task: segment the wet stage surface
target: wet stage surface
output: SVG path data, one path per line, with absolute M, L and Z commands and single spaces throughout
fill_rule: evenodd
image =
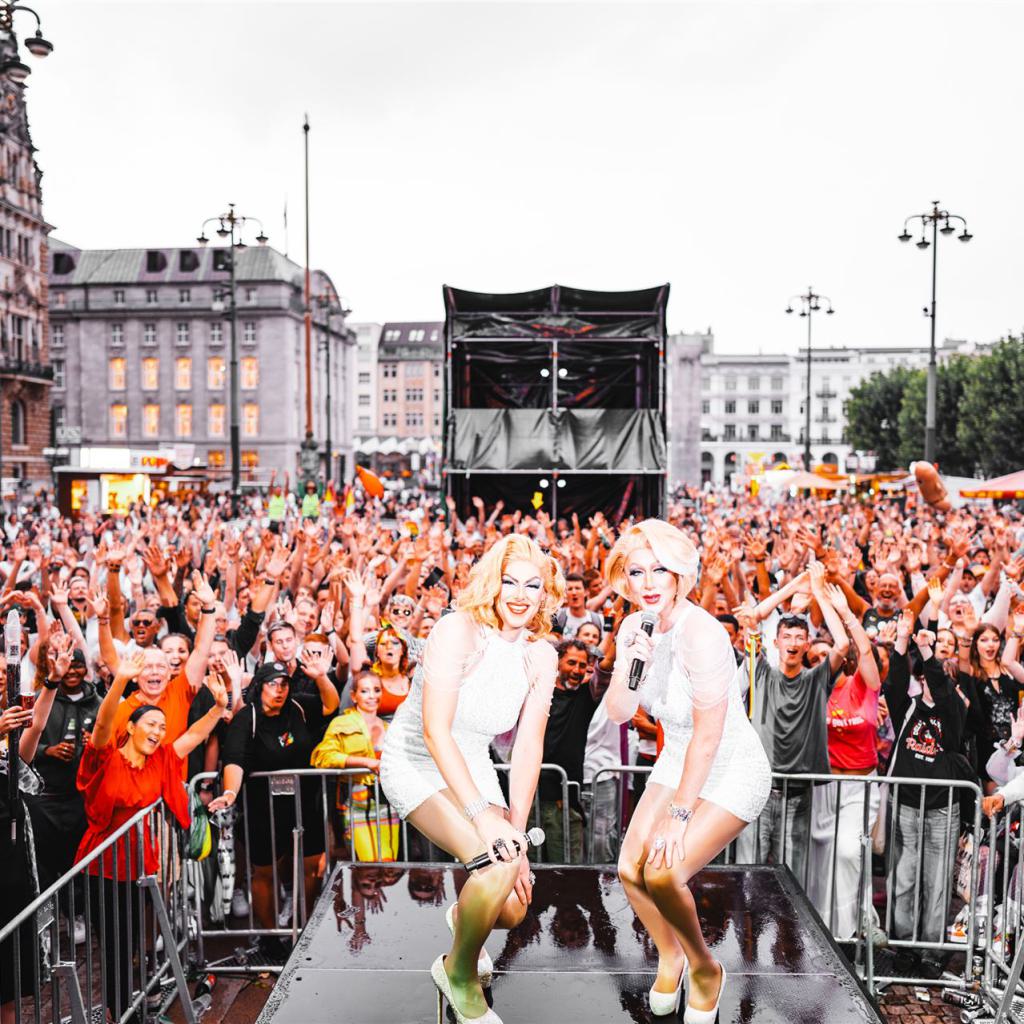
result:
M 443 913 L 465 880 L 465 872 L 448 866 L 374 867 L 337 865 L 259 1020 L 259 1024 L 431 1024 L 437 1020 L 437 995 L 429 974 L 430 963 L 451 944 Z M 681 1016 L 651 1018 L 646 995 L 654 979 L 657 956 L 613 872 L 588 867 L 538 868 L 531 911 L 518 929 L 494 932 L 486 946 L 494 959 L 493 1007 L 507 1024 L 585 1024 L 681 1020 Z M 878 1015 L 789 874 L 770 868 L 707 868 L 692 885 L 708 943 L 729 974 L 719 1019 L 723 1024 L 880 1022 Z

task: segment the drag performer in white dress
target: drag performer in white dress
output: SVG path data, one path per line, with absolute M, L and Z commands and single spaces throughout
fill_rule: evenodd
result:
M 432 630 L 409 693 L 388 730 L 381 759 L 380 782 L 391 805 L 432 842 L 464 863 L 486 851 L 495 863 L 472 873 L 445 917 L 454 934 L 451 952 L 434 960 L 430 974 L 461 1022 L 502 1023 L 485 1001 L 482 984 L 489 984 L 492 963 L 482 947 L 493 927 L 513 927 L 523 919 L 533 891 L 527 856 L 517 855 L 514 843 L 526 851 L 524 832 L 538 780 L 546 726 L 557 667 L 556 649 L 543 639 L 565 592 L 560 566 L 530 539 L 514 534 L 499 541 L 475 565 L 453 613 L 442 617 Z M 488 750 L 491 740 L 517 726 L 509 781 L 510 806 L 506 805 Z
M 624 619 L 618 631 L 616 664 L 605 700 L 611 721 L 630 721 L 640 704 L 663 726 L 665 742 L 629 826 L 619 857 L 618 873 L 633 907 L 659 951 L 658 975 L 648 997 L 655 1016 L 675 1013 L 689 978 L 685 1024 L 710 1024 L 715 1020 L 726 980 L 725 968 L 713 958 L 705 942 L 688 882 L 758 816 L 768 797 L 771 783 L 770 765 L 760 741 L 745 714 L 736 682 L 736 663 L 726 630 L 713 616 L 687 599 L 699 573 L 696 548 L 683 533 L 664 521 L 648 519 L 624 531 L 610 553 L 605 569 L 611 585 L 641 610 Z M 629 669 L 635 658 L 646 664 L 639 690 L 628 689 Z M 644 611 L 658 617 L 653 638 L 639 628 Z

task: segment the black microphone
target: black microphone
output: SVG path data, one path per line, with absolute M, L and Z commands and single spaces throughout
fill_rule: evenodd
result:
M 486 851 L 465 864 L 466 870 L 470 872 L 483 868 L 495 862 Z M 540 827 L 533 827 L 525 833 L 526 845 L 537 847 L 545 842 L 545 833 Z M 518 842 L 512 842 L 517 855 L 522 849 Z
M 637 690 L 642 676 L 644 665 L 644 661 L 636 657 L 631 664 L 628 679 L 628 688 L 632 691 Z M 642 614 L 640 627 L 649 637 L 653 635 L 653 631 L 657 620 L 653 612 L 645 612 Z

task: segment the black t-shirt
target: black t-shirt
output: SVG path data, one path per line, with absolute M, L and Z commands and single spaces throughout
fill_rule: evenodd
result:
M 574 690 L 555 688 L 552 698 L 548 723 L 545 735 L 543 758 L 544 763 L 559 764 L 565 769 L 569 780 L 582 783 L 584 761 L 589 727 L 599 702 L 595 700 L 588 685 L 585 683 Z M 562 798 L 561 780 L 556 772 L 542 770 L 539 788 L 541 798 L 545 800 L 557 800 Z M 569 790 L 572 805 L 579 808 L 578 791 L 574 788 Z
M 864 614 L 862 622 L 863 628 L 867 631 L 874 629 L 876 632 L 880 624 L 894 620 L 899 616 L 900 611 L 896 610 L 887 614 L 880 611 L 874 607 L 870 607 Z
M 300 694 L 291 696 L 280 713 L 274 716 L 265 715 L 253 704 L 248 705 L 229 723 L 222 750 L 222 762 L 240 765 L 246 773 L 308 768 L 313 750 L 322 738 L 332 715 L 323 716 L 321 698 Z

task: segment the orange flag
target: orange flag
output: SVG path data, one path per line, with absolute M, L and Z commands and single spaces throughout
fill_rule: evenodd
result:
M 364 489 L 370 497 L 381 498 L 384 496 L 385 491 L 383 483 L 376 474 L 362 466 L 356 466 L 356 471 L 357 477 Z

